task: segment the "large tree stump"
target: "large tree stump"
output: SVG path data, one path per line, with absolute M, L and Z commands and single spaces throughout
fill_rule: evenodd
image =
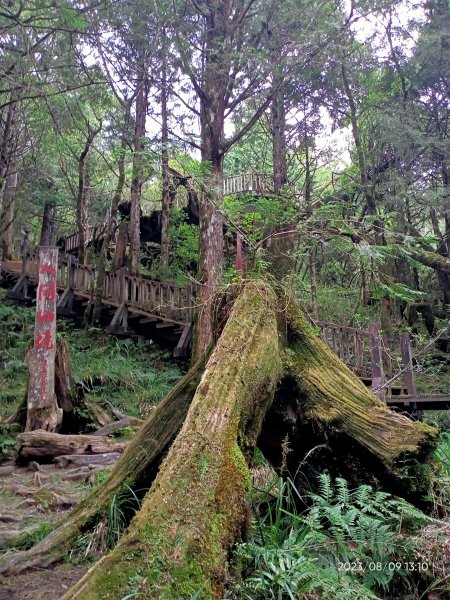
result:
M 240 526 L 244 522 L 250 481 L 246 462 L 252 454 L 264 417 L 273 397 L 279 403 L 280 389 L 287 378 L 293 384 L 288 390 L 295 410 L 285 416 L 292 421 L 300 415 L 315 428 L 321 428 L 327 433 L 339 433 L 354 442 L 356 451 L 363 450 L 381 464 L 395 477 L 401 460 L 424 460 L 435 439 L 436 430 L 391 412 L 328 349 L 316 336 L 293 299 L 279 298 L 263 283 L 247 282 L 242 288 L 223 331 L 205 369 L 199 364 L 156 409 L 122 455 L 107 482 L 86 499 L 59 528 L 33 549 L 0 562 L 0 573 L 9 574 L 31 566 L 51 564 L 83 529 L 105 510 L 112 492 L 125 482 L 152 481 L 152 470 L 173 439 L 183 421 L 183 425 L 128 532 L 113 551 L 96 565 L 64 598 L 118 600 L 137 591 L 132 583 L 139 574 L 139 598 L 217 598 L 221 596 L 228 550 L 240 534 Z M 278 456 L 283 452 L 278 440 Z M 195 396 L 187 413 L 195 389 Z
M 238 536 L 246 511 L 251 484 L 245 454 L 254 448 L 262 420 L 271 402 L 282 368 L 273 291 L 263 285 L 248 284 L 239 296 L 217 345 L 209 360 L 183 426 L 138 514 L 133 521 L 129 532 L 110 555 L 89 571 L 86 577 L 64 596 L 65 600 L 79 598 L 85 600 L 121 598 L 130 593 L 129 579 L 141 569 L 147 578 L 141 589 L 142 597 L 163 599 L 190 598 L 201 592 L 203 598 L 220 597 L 226 572 L 227 553 Z

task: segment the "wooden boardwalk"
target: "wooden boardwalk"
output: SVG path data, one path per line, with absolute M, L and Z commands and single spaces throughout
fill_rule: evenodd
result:
M 190 285 L 183 287 L 168 283 L 162 283 L 139 277 L 131 277 L 125 268 L 120 271 L 106 274 L 102 302 L 102 308 L 113 315 L 107 330 L 111 333 L 129 334 L 140 325 L 153 326 L 156 330 L 166 329 L 180 336 L 173 355 L 180 357 L 186 355 L 192 332 L 194 313 L 194 288 Z M 80 265 L 71 255 L 67 255 L 58 263 L 57 284 L 59 296 L 57 307 L 58 314 L 66 316 L 74 316 L 92 299 L 96 274 L 95 267 Z M 25 261 L 6 261 L 2 266 L 2 272 L 15 281 L 10 297 L 19 300 L 32 300 L 38 280 L 38 259 L 29 258 Z M 133 328 L 129 325 L 133 319 Z
M 264 195 L 273 192 L 273 178 L 269 175 L 254 173 L 246 173 L 233 176 L 224 177 L 223 182 L 223 194 L 226 195 L 245 194 Z
M 423 410 L 450 410 L 450 396 L 424 396 L 417 393 L 410 336 L 409 332 L 401 332 L 397 339 L 391 339 L 380 334 L 378 323 L 373 323 L 365 330 L 343 326 L 327 322 L 311 322 L 312 326 L 316 327 L 320 336 L 340 359 L 369 387 L 389 405 L 416 414 Z
M 379 333 L 378 325 L 374 323 L 366 330 L 343 326 L 327 322 L 311 322 L 320 336 L 340 359 L 360 377 L 362 381 L 389 404 L 412 413 L 423 410 L 450 409 L 450 396 L 418 396 L 414 374 L 410 336 L 408 332 L 401 333 L 398 339 L 389 339 Z M 125 268 L 113 273 L 106 273 L 102 305 L 104 316 L 107 320 L 107 332 L 126 335 L 139 334 L 145 330 L 150 336 L 161 330 L 177 339 L 174 355 L 180 357 L 187 355 L 193 328 L 195 300 L 195 289 L 192 284 L 184 287 L 129 275 Z M 57 313 L 64 316 L 74 316 L 81 313 L 88 302 L 92 301 L 96 272 L 95 267 L 80 265 L 72 255 L 66 253 L 59 262 L 57 277 L 58 296 Z M 2 273 L 14 283 L 10 297 L 19 300 L 33 300 L 38 279 L 38 259 L 29 257 L 23 261 L 6 261 L 1 268 Z

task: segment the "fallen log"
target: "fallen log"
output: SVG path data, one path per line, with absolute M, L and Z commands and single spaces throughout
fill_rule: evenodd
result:
M 18 453 L 18 460 L 23 461 L 28 459 L 51 458 L 64 455 L 87 454 L 91 455 L 123 452 L 126 446 L 125 443 L 116 442 L 105 436 L 83 435 L 64 435 L 40 430 L 27 432 L 17 435 L 21 444 Z
M 119 460 L 120 452 L 110 452 L 108 453 L 91 455 L 93 454 L 83 455 L 78 454 L 68 455 L 62 455 L 55 458 L 54 462 L 58 468 L 81 467 L 85 466 L 94 468 L 105 467 L 103 468 L 109 467 Z
M 144 421 L 140 419 L 133 417 L 127 416 L 129 417 L 123 417 L 121 420 L 112 422 L 105 425 L 96 431 L 92 433 L 92 435 L 99 436 L 108 436 L 114 433 L 118 430 L 124 427 L 128 427 L 137 428 L 143 425 Z
M 221 336 L 208 362 L 183 426 L 161 467 L 160 471 L 141 508 L 131 524 L 130 531 L 107 557 L 90 570 L 78 584 L 64 596 L 64 600 L 110 598 L 121 598 L 130 593 L 129 580 L 141 568 L 147 573 L 145 583 L 140 590 L 145 598 L 191 598 L 201 593 L 204 598 L 221 597 L 226 568 L 227 555 L 233 542 L 237 539 L 247 511 L 251 482 L 246 460 L 253 451 L 265 413 L 272 400 L 282 369 L 275 305 L 276 299 L 272 291 L 264 285 L 248 284 L 237 299 Z

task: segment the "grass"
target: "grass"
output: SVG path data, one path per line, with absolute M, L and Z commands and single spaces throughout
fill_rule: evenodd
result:
M 99 403 L 109 402 L 130 416 L 145 417 L 153 405 L 157 403 L 175 384 L 183 374 L 181 369 L 172 359 L 170 352 L 163 351 L 150 341 L 138 346 L 130 339 L 119 339 L 104 334 L 101 330 L 94 328 L 87 331 L 75 328 L 71 321 L 58 320 L 58 335 L 66 339 L 70 349 L 74 379 L 89 399 Z M 13 303 L 7 300 L 5 290 L 0 290 L 0 347 L 2 358 L 0 362 L 0 418 L 10 415 L 24 397 L 28 377 L 27 366 L 24 359 L 26 347 L 33 335 L 34 321 L 34 308 Z M 3 454 L 9 451 L 9 436 L 5 435 Z

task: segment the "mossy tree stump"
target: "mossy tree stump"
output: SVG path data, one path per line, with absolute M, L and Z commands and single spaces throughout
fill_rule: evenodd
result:
M 222 333 L 205 367 L 201 363 L 165 398 L 129 445 L 108 479 L 54 532 L 36 547 L 0 565 L 0 572 L 9 574 L 30 566 L 49 564 L 49 555 L 61 556 L 60 545 L 64 546 L 105 511 L 112 492 L 125 482 L 131 485 L 144 477 L 151 483 L 150 472 L 175 438 L 155 479 L 128 531 L 113 551 L 101 560 L 64 596 L 64 600 L 117 599 L 139 591 L 139 598 L 220 598 L 227 570 L 227 557 L 232 544 L 239 538 L 241 526 L 245 519 L 250 485 L 247 465 L 250 460 L 268 408 L 281 402 L 280 390 L 287 378 L 292 384 L 285 392 L 295 410 L 285 415 L 287 421 L 300 418 L 329 433 L 338 432 L 352 440 L 356 452 L 362 449 L 382 465 L 394 479 L 403 460 L 424 461 L 435 440 L 436 430 L 392 412 L 338 359 L 314 333 L 294 299 L 281 294 L 277 297 L 267 284 L 251 281 L 242 285 Z M 275 453 L 282 454 L 281 441 L 274 433 Z

